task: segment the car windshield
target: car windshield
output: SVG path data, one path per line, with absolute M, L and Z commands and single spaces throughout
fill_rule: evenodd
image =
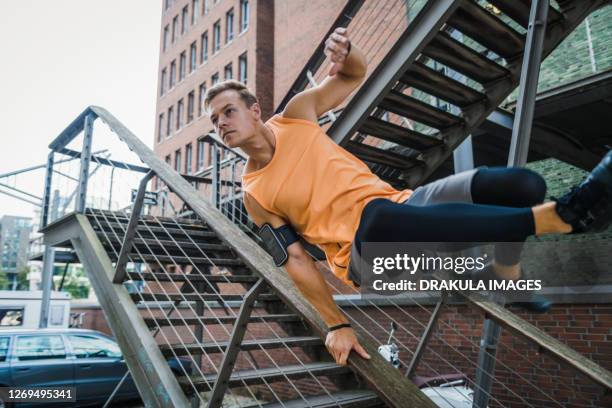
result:
M 117 344 L 112 340 L 100 337 L 84 335 L 71 334 L 67 336 L 72 346 L 74 354 L 78 358 L 103 357 L 121 357 L 121 352 Z

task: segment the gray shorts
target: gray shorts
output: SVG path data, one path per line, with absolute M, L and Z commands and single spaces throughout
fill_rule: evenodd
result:
M 472 169 L 440 179 L 417 188 L 403 204 L 407 204 L 417 206 L 421 206 L 455 202 L 456 203 L 472 203 L 471 186 L 472 180 L 478 169 Z M 355 245 L 352 245 L 349 266 L 349 278 L 357 282 L 361 279 L 357 266 L 361 264 L 361 257 Z

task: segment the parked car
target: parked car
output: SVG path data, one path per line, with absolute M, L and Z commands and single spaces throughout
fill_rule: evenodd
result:
M 0 387 L 74 387 L 76 400 L 74 404 L 59 404 L 63 406 L 79 406 L 102 405 L 108 398 L 127 370 L 120 348 L 112 338 L 100 332 L 82 329 L 17 329 L 13 330 L 0 330 Z M 131 376 L 127 377 L 112 402 L 140 398 Z M 184 374 L 183 367 L 188 373 L 191 369 L 190 362 L 182 358 L 169 360 L 170 368 L 177 374 Z M 20 402 L 16 405 L 21 408 L 31 406 L 42 407 L 49 404 L 34 403 L 28 404 Z M 0 408 L 10 405 L 0 399 Z

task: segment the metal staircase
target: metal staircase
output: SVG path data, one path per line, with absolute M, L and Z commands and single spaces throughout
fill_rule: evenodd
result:
M 427 180 L 465 138 L 478 128 L 511 92 L 518 86 L 525 49 L 525 31 L 528 26 L 531 0 L 491 0 L 487 2 L 468 0 L 428 1 L 392 49 L 379 64 L 328 130 L 328 134 L 338 143 L 370 165 L 375 173 L 398 188 L 415 187 Z M 569 0 L 550 3 L 542 57 L 544 58 L 594 10 L 610 2 L 606 0 Z

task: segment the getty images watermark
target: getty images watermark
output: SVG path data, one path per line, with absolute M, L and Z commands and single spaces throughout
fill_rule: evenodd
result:
M 565 299 L 573 299 L 596 292 L 602 294 L 612 294 L 612 253 L 609 242 L 603 239 L 580 240 L 571 238 L 562 240 L 490 243 L 408 243 L 404 242 L 362 243 L 360 254 L 353 254 L 349 272 L 350 278 L 359 285 L 362 295 L 407 296 L 419 292 L 459 291 L 468 292 L 503 292 L 509 301 L 528 300 L 535 293 L 553 292 Z

